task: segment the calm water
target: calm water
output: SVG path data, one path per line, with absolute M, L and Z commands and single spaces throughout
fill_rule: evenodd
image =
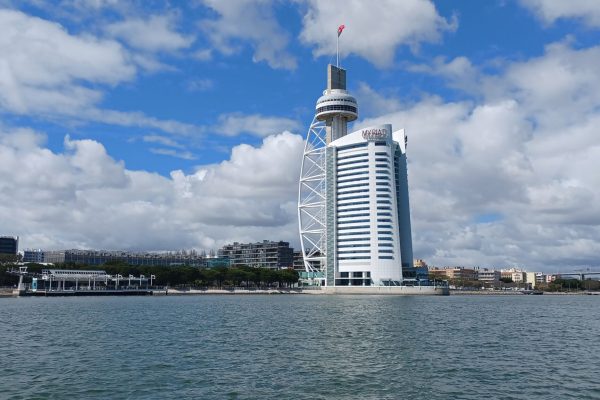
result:
M 246 296 L 49 298 L 0 299 L 0 399 L 202 398 L 389 399 L 600 399 L 600 296 L 406 297 L 346 296 Z

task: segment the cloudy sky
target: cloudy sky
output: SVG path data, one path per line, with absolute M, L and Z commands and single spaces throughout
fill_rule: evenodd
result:
M 313 116 L 314 104 L 324 87 L 326 66 L 334 57 L 337 25 L 346 24 L 340 43 L 343 66 L 348 69 L 349 89 L 359 100 L 360 116 L 353 128 L 384 122 L 408 131 L 409 178 L 415 256 L 435 265 L 520 266 L 549 272 L 600 265 L 600 2 L 539 0 L 441 1 L 198 0 L 186 2 L 94 0 L 0 1 L 0 234 L 20 235 L 22 248 L 93 248 L 143 250 L 212 249 L 230 241 L 286 240 L 298 246 L 296 203 L 298 177 L 304 136 Z

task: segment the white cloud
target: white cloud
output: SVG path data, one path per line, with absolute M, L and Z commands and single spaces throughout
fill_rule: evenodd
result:
M 234 148 L 230 159 L 218 164 L 205 166 L 190 175 L 174 170 L 168 178 L 154 173 L 128 170 L 123 163 L 113 160 L 97 141 L 65 139 L 65 151 L 56 153 L 44 147 L 45 136 L 29 130 L 23 129 L 8 132 L 0 130 L 0 173 L 7 178 L 0 180 L 0 221 L 22 238 L 22 247 L 61 248 L 94 248 L 164 250 L 184 248 L 215 248 L 226 242 L 271 239 L 297 240 L 296 217 L 297 176 L 303 144 L 301 136 L 283 133 L 265 138 L 260 147 L 241 145 Z
M 440 76 L 447 80 L 447 84 L 451 87 L 460 89 L 472 94 L 479 94 L 483 89 L 481 81 L 483 77 L 479 71 L 466 57 L 462 56 L 457 57 L 447 62 L 446 58 L 441 56 L 435 58 L 427 64 L 409 65 L 407 69 L 412 72 L 419 73 L 423 73 Z
M 142 138 L 144 142 L 149 143 L 155 143 L 170 147 L 178 148 L 180 149 L 185 147 L 173 139 L 172 138 L 158 135 L 146 135 Z
M 240 43 L 249 43 L 254 51 L 253 58 L 255 62 L 265 61 L 273 68 L 294 69 L 297 64 L 296 58 L 286 50 L 289 40 L 289 35 L 279 24 L 275 17 L 271 2 L 264 0 L 232 0 L 228 1 L 210 0 L 203 0 L 204 4 L 220 15 L 217 19 L 206 19 L 200 22 L 200 26 L 207 34 L 215 49 L 225 55 L 237 54 L 241 49 Z M 206 53 L 198 53 L 199 57 L 206 56 Z
M 379 115 L 395 111 L 401 108 L 401 103 L 396 99 L 384 95 L 376 91 L 364 82 L 358 82 L 358 89 L 356 93 L 357 100 L 360 106 L 359 111 L 361 116 L 370 115 Z
M 485 80 L 483 87 L 488 98 L 513 97 L 534 116 L 537 122 L 544 124 L 546 128 L 557 128 L 562 125 L 568 125 L 581 121 L 582 116 L 597 110 L 600 100 L 600 71 L 597 67 L 600 62 L 600 46 L 591 47 L 579 50 L 573 49 L 568 43 L 561 42 L 547 45 L 545 55 L 522 62 L 516 62 L 509 65 L 499 77 L 492 77 Z
M 294 131 L 300 128 L 298 121 L 292 119 L 281 117 L 265 116 L 257 114 L 246 115 L 241 113 L 233 113 L 229 114 L 224 114 L 219 116 L 217 125 L 212 128 L 216 131 L 226 136 L 236 136 L 243 133 L 247 133 L 262 137 L 274 134 L 286 130 Z
M 567 1 L 547 0 L 520 0 L 521 4 L 531 10 L 539 18 L 546 23 L 550 24 L 559 19 L 568 18 L 572 18 L 581 20 L 586 24 L 593 27 L 600 27 L 600 5 L 597 1 L 583 0 L 571 0 Z
M 161 155 L 165 155 L 186 160 L 193 160 L 197 159 L 197 156 L 192 153 L 193 152 L 187 151 L 179 151 L 174 149 L 160 148 L 151 148 L 150 151 L 152 153 Z
M 166 132 L 175 134 L 188 135 L 192 133 L 198 133 L 203 131 L 203 127 L 172 120 L 163 120 L 148 116 L 141 112 L 126 112 L 96 108 L 91 108 L 82 110 L 73 110 L 79 113 L 72 112 L 64 115 L 70 116 L 71 120 L 79 119 L 123 126 L 140 127 L 158 129 Z
M 161 52 L 159 51 L 171 52 L 183 49 L 188 47 L 194 42 L 194 37 L 189 35 L 183 35 L 175 30 L 176 20 L 172 16 L 166 15 L 153 15 L 146 19 L 138 18 L 131 18 L 116 22 L 106 26 L 106 31 L 113 37 L 121 39 L 134 48 L 148 52 Z
M 34 17 L 30 17 L 18 11 L 0 10 L 0 24 L 3 28 L 3 33 L 0 37 L 0 53 L 4 55 L 0 61 L 0 106 L 13 112 L 22 113 L 41 111 L 54 111 L 79 105 L 88 106 L 98 101 L 101 97 L 101 92 L 78 85 L 79 80 L 91 83 L 113 85 L 133 79 L 137 69 L 129 61 L 126 53 L 117 42 L 106 40 L 99 40 L 89 36 L 71 36 L 60 25 Z
M 202 91 L 206 91 L 212 89 L 214 86 L 214 81 L 210 79 L 192 79 L 194 80 L 190 80 L 187 84 L 187 88 L 188 90 L 193 92 Z
M 437 42 L 444 31 L 456 29 L 456 21 L 448 21 L 439 15 L 433 3 L 427 0 L 408 0 L 400 1 L 388 0 L 372 2 L 357 0 L 338 0 L 326 1 L 308 0 L 308 10 L 303 20 L 303 28 L 300 37 L 305 44 L 317 46 L 314 52 L 315 56 L 334 55 L 336 50 L 336 28 L 343 23 L 346 27 L 340 39 L 340 54 L 344 56 L 354 54 L 362 57 L 379 67 L 386 67 L 392 64 L 397 47 L 404 45 L 416 47 L 422 42 Z
M 103 89 L 134 80 L 137 74 L 136 56 L 129 53 L 116 41 L 97 38 L 88 34 L 71 35 L 61 25 L 13 10 L 0 10 L 0 24 L 2 31 L 0 42 L 0 109 L 11 113 L 50 118 L 62 117 L 77 121 L 93 121 L 126 126 L 139 126 L 159 129 L 171 133 L 187 133 L 198 130 L 194 126 L 176 121 L 160 120 L 138 112 L 126 112 L 102 109 L 98 106 L 104 95 Z
M 195 51 L 192 55 L 193 57 L 194 58 L 200 61 L 207 61 L 211 60 L 213 56 L 212 51 L 212 49 L 203 49 Z
M 399 111 L 389 111 L 375 118 L 361 121 L 360 126 L 392 121 L 395 128 L 406 127 L 408 135 L 409 178 L 416 256 L 425 258 L 437 265 L 470 265 L 501 266 L 516 264 L 544 270 L 599 264 L 597 253 L 600 246 L 600 176 L 597 172 L 600 149 L 596 129 L 600 121 L 600 77 L 596 67 L 600 61 L 600 46 L 574 50 L 567 41 L 548 45 L 544 55 L 519 62 L 503 62 L 497 75 L 488 75 L 463 57 L 446 63 L 440 59 L 425 71 L 445 77 L 451 85 L 475 94 L 478 100 L 448 103 L 436 98 L 426 98 Z M 385 102 L 380 95 L 371 89 L 364 91 L 379 103 Z M 486 221 L 485 215 L 496 215 L 493 221 Z

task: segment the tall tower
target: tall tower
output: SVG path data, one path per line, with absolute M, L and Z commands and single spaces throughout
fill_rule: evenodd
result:
M 393 133 L 391 124 L 368 127 L 348 134 L 348 123 L 358 118 L 357 100 L 346 91 L 346 70 L 330 65 L 328 71 L 327 88 L 317 102 L 316 113 L 308 133 L 301 170 L 298 210 L 302 250 L 309 279 L 318 284 L 328 286 L 400 286 L 403 281 L 403 269 L 408 270 L 413 267 L 406 156 L 406 137 L 403 129 Z
M 347 123 L 356 120 L 358 116 L 358 108 L 356 99 L 347 92 L 346 87 L 346 71 L 333 65 L 328 65 L 328 71 L 327 88 L 317 102 L 316 107 L 316 119 L 320 121 L 324 121 L 326 126 L 326 142 L 329 144 L 347 134 Z

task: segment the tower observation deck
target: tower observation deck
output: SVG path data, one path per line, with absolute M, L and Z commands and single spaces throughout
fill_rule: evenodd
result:
M 406 138 L 403 130 L 393 132 L 390 124 L 368 127 L 348 133 L 348 124 L 358 118 L 358 105 L 356 100 L 346 89 L 346 70 L 329 64 L 327 71 L 327 87 L 316 103 L 314 119 L 308 131 L 300 175 L 298 211 L 301 245 L 309 281 L 322 286 L 399 286 L 403 284 L 403 269 L 413 268 L 406 156 Z
M 346 87 L 346 71 L 333 65 L 328 65 L 328 73 L 327 88 L 322 95 L 317 101 L 315 118 L 319 121 L 324 121 L 326 126 L 328 144 L 333 141 L 347 134 L 347 123 L 358 119 L 358 105 L 356 99 L 347 92 Z

